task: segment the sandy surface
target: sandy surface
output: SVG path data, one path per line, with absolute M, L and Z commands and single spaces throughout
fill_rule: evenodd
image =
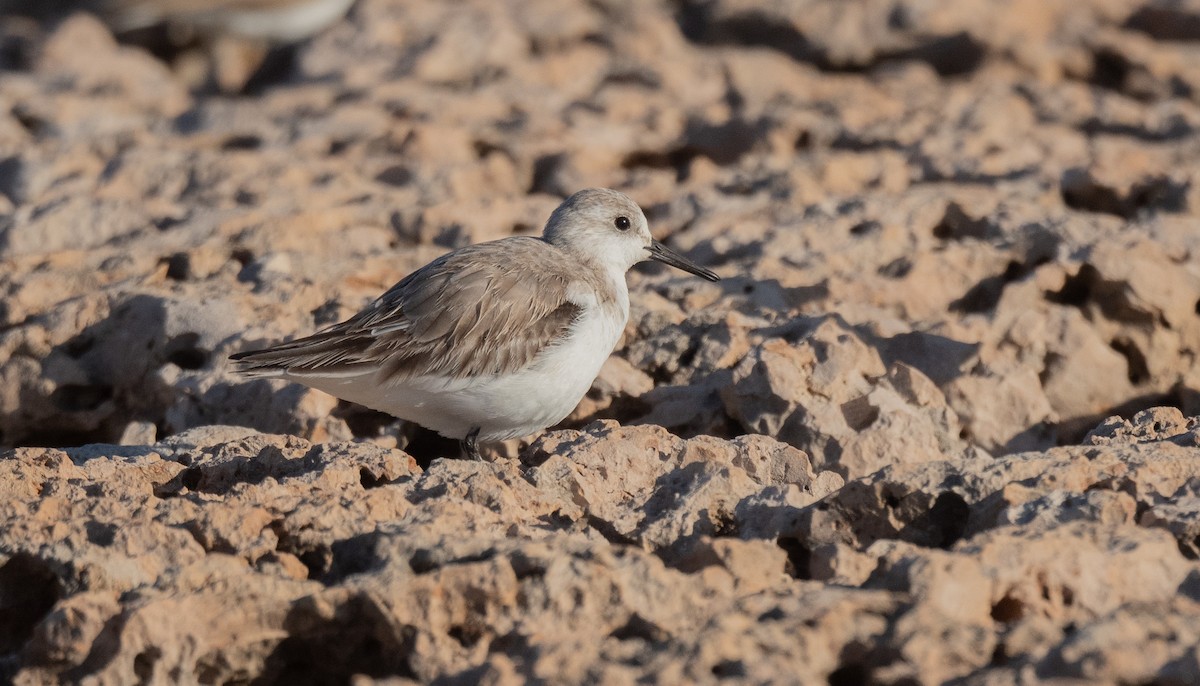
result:
M 1200 4 L 1193 0 L 601 1 L 360 0 L 346 19 L 304 44 L 243 96 L 192 89 L 191 67 L 116 41 L 105 24 L 85 13 L 42 22 L 0 17 L 0 449 L 0 677 L 21 683 L 271 683 L 574 683 L 1027 684 L 1200 682 L 1200 425 L 1200 146 Z M 587 185 L 624 189 L 645 208 L 657 237 L 724 276 L 717 285 L 651 265 L 630 274 L 632 313 L 625 338 L 582 405 L 561 430 L 495 449 L 488 463 L 443 459 L 457 449 L 408 425 L 299 387 L 234 377 L 225 356 L 342 320 L 414 268 L 456 245 L 537 231 L 563 195 Z

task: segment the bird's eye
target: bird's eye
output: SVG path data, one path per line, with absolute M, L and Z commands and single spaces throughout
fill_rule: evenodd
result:
M 618 230 L 623 231 L 627 231 L 631 227 L 631 223 L 628 217 L 624 216 L 618 216 L 615 220 L 615 226 Z

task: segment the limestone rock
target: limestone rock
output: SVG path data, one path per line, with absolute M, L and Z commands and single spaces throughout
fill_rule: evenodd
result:
M 226 35 L 211 36 L 215 72 L 186 51 L 135 46 L 73 0 L 0 3 L 0 683 L 737 683 L 860 684 L 1197 683 L 1200 586 L 1200 175 L 1200 82 L 1196 1 L 774 0 L 595 0 L 361 0 L 322 31 L 270 55 L 251 76 Z M 248 380 L 231 375 L 227 355 L 305 335 L 347 318 L 406 275 L 455 246 L 512 235 L 535 235 L 563 195 L 585 186 L 618 187 L 643 206 L 656 238 L 722 274 L 714 284 L 650 263 L 629 273 L 631 315 L 622 340 L 578 409 L 560 428 L 491 448 L 488 462 L 457 461 L 455 447 L 409 424 L 279 380 Z M 232 15 L 216 14 L 208 25 L 227 35 Z

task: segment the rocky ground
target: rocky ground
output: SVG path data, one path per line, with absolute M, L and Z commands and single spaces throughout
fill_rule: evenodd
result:
M 412 1 L 360 0 L 346 19 L 301 46 L 240 95 L 199 88 L 176 62 L 121 42 L 92 15 L 0 19 L 0 447 L 0 588 L 0 679 L 24 684 L 229 683 L 572 683 L 1027 684 L 1200 682 L 1200 425 L 1200 219 L 1200 4 L 1193 0 L 942 0 Z M 632 315 L 623 343 L 567 426 L 469 463 L 423 431 L 299 387 L 234 377 L 225 356 L 342 320 L 409 271 L 454 245 L 537 231 L 561 196 L 584 186 L 616 186 L 643 204 L 657 236 L 725 277 L 716 284 L 651 266 L 630 274 Z

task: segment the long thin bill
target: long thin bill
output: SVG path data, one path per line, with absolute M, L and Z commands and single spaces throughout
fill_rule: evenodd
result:
M 677 253 L 667 248 L 658 241 L 653 241 L 647 249 L 652 259 L 696 275 L 713 282 L 720 280 L 719 276 L 710 270 L 703 268 Z

